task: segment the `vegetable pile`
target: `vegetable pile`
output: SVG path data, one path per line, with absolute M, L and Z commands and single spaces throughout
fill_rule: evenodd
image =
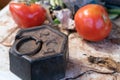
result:
M 102 6 L 96 3 L 96 4 L 87 3 L 81 6 L 81 4 L 79 5 L 77 4 L 77 0 L 75 3 L 74 1 L 70 3 L 63 0 L 39 0 L 41 1 L 35 0 L 30 0 L 30 2 L 19 3 L 11 3 L 10 5 L 10 9 L 12 16 L 14 20 L 18 25 L 21 28 L 28 28 L 37 26 L 41 25 L 47 21 L 49 22 L 47 24 L 57 25 L 57 27 L 64 29 L 70 32 L 72 29 L 74 32 L 75 28 L 76 30 L 81 37 L 86 40 L 91 41 L 100 41 L 106 38 L 109 34 L 111 30 L 112 26 L 111 20 L 110 19 L 115 17 L 117 13 L 118 16 L 119 10 L 117 9 L 112 9 L 108 8 L 104 5 Z M 38 4 L 34 3 L 36 2 L 41 2 Z M 77 10 L 76 8 L 77 5 Z M 109 15 L 108 13 L 109 11 Z M 106 7 L 103 7 L 104 6 Z

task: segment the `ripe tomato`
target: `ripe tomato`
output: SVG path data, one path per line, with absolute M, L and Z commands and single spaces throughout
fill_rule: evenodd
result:
M 10 10 L 13 18 L 15 22 L 19 25 L 19 27 L 23 28 L 27 28 L 35 26 L 39 26 L 39 25 L 43 24 L 44 20 L 45 22 L 46 17 L 46 13 L 45 9 L 41 6 L 37 4 L 32 4 L 28 5 L 24 3 L 11 3 L 9 7 Z
M 86 5 L 79 9 L 76 13 L 74 18 L 75 20 L 76 29 L 79 34 L 82 37 L 87 40 L 92 41 L 98 41 L 102 40 L 109 35 L 109 34 L 111 30 L 112 24 L 105 9 L 105 8 L 100 5 L 96 4 L 89 4 L 87 5 Z

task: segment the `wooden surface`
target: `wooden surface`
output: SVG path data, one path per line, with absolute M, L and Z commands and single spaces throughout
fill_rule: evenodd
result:
M 82 49 L 84 47 L 89 47 L 78 35 L 77 33 L 71 33 L 69 36 L 69 59 L 66 72 L 66 77 L 63 79 L 60 80 L 120 80 L 120 76 L 119 72 L 113 74 L 111 70 L 107 69 L 104 67 L 100 67 L 93 64 L 90 64 L 87 59 L 88 56 L 93 55 L 91 56 L 105 57 L 109 57 L 111 56 L 115 61 L 120 62 L 120 52 L 118 51 L 116 55 L 114 54 L 109 54 L 109 52 L 102 54 L 102 52 L 94 51 L 97 50 L 93 48 L 93 47 L 89 49 L 88 48 Z M 5 9 L 0 12 L 0 45 L 0 80 L 22 80 L 15 75 L 9 71 L 9 49 L 12 44 L 14 40 L 14 38 L 16 33 L 19 29 L 15 23 L 12 19 L 9 11 L 8 6 Z M 116 19 L 118 20 L 113 21 L 114 23 L 120 27 L 120 19 Z M 67 78 L 72 78 L 72 77 L 76 79 L 69 79 Z M 86 51 L 87 49 L 89 53 L 87 54 L 86 55 L 87 51 Z M 95 52 L 97 53 L 94 53 Z M 86 74 L 83 74 L 84 73 Z

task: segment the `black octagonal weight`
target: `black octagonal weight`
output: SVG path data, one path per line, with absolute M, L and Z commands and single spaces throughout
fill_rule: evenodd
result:
M 65 75 L 66 66 L 68 54 L 67 36 L 63 34 L 56 30 L 55 30 L 49 26 L 45 25 L 37 27 L 21 30 L 20 30 L 16 36 L 15 41 L 9 52 L 10 66 L 10 70 L 19 77 L 23 80 L 58 80 L 64 77 Z

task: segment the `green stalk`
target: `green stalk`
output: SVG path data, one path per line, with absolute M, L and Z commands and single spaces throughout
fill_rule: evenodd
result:
M 39 0 L 30 0 L 30 3 L 34 3 L 38 1 Z
M 120 16 L 120 9 L 108 9 L 108 13 L 115 14 L 119 14 Z
M 37 1 L 35 0 L 30 0 L 30 3 L 35 3 Z
M 53 7 L 60 6 L 63 8 L 63 0 L 50 0 L 50 3 Z
M 50 0 L 50 4 L 53 6 L 56 6 L 55 1 L 56 0 Z
M 63 8 L 64 7 L 63 4 L 63 0 L 59 0 L 59 5 Z
M 21 0 L 18 2 L 24 2 L 28 4 L 26 5 L 31 5 L 29 4 L 34 3 L 40 0 Z

